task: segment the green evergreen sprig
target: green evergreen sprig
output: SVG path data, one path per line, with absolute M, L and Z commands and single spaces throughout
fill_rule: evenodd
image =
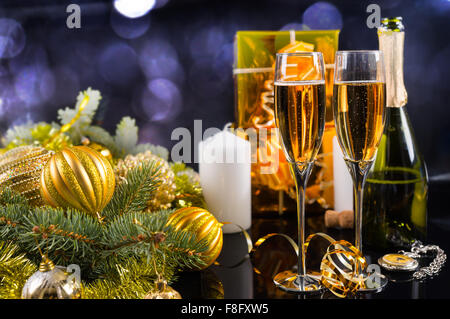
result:
M 96 218 L 79 211 L 70 209 L 66 211 L 59 208 L 44 207 L 46 208 L 35 208 L 32 214 L 26 216 L 23 225 L 24 230 L 20 235 L 20 244 L 28 248 L 27 251 L 35 254 L 38 259 L 40 250 L 46 252 L 52 257 L 53 261 L 59 264 L 67 264 L 76 263 L 83 267 L 90 265 L 96 257 L 97 250 L 101 249 L 102 225 L 98 222 Z
M 112 199 L 105 208 L 102 215 L 111 220 L 118 216 L 125 214 L 142 211 L 147 207 L 147 203 L 154 195 L 155 191 L 161 182 L 158 178 L 160 173 L 160 167 L 155 164 L 155 162 L 147 162 L 130 170 L 125 181 L 119 183 L 117 186 Z
M 184 231 L 177 231 L 167 224 L 168 217 L 174 210 L 164 210 L 153 212 L 145 212 L 147 202 L 152 198 L 158 186 L 159 166 L 149 162 L 130 170 L 126 179 L 117 186 L 113 198 L 101 214 L 105 219 L 100 223 L 97 217 L 72 209 L 65 210 L 46 206 L 38 208 L 28 206 L 26 199 L 7 188 L 0 190 L 0 240 L 13 242 L 17 245 L 15 252 L 20 253 L 35 269 L 41 258 L 41 253 L 46 253 L 56 264 L 66 266 L 72 263 L 78 264 L 81 268 L 87 298 L 141 298 L 153 288 L 153 283 L 158 274 L 170 282 L 175 279 L 178 271 L 188 268 L 195 268 L 203 264 L 201 256 L 207 246 L 206 242 L 197 242 L 195 234 Z M 26 278 L 32 274 L 31 270 L 24 272 L 19 268 L 14 268 L 20 275 L 15 283 L 8 278 L 3 279 L 14 285 L 15 291 L 0 289 L 0 298 L 18 297 Z M 0 270 L 5 266 L 0 259 Z

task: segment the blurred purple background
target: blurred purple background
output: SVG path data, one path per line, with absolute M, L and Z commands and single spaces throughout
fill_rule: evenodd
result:
M 101 90 L 103 101 L 96 120 L 112 132 L 122 116 L 128 115 L 137 119 L 141 141 L 163 145 L 169 148 L 176 142 L 169 139 L 173 128 L 182 126 L 193 130 L 194 119 L 203 119 L 203 129 L 210 127 L 223 127 L 225 123 L 233 121 L 234 111 L 234 97 L 232 72 L 234 35 L 237 30 L 341 29 L 339 49 L 378 49 L 376 30 L 366 27 L 366 7 L 371 3 L 380 4 L 382 16 L 402 16 L 406 29 L 405 58 L 405 81 L 409 96 L 408 109 L 420 148 L 424 155 L 431 175 L 450 173 L 450 116 L 448 80 L 450 51 L 450 0 L 388 1 L 338 1 L 240 0 L 217 1 L 211 0 L 94 0 L 88 1 L 2 0 L 0 4 L 0 127 L 3 134 L 9 126 L 27 121 L 56 120 L 56 109 L 73 105 L 78 92 L 89 87 Z M 66 8 L 71 2 L 81 5 L 81 29 L 68 29 Z

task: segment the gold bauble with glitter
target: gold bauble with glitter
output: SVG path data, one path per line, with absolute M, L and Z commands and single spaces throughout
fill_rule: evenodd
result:
M 67 272 L 65 267 L 55 266 L 51 260 L 44 256 L 40 265 L 39 270 L 32 275 L 26 282 L 22 290 L 22 299 L 79 299 L 81 296 L 81 284 L 77 281 L 75 276 Z
M 41 176 L 41 194 L 46 203 L 54 207 L 73 208 L 96 215 L 105 207 L 112 197 L 115 187 L 115 180 L 113 168 L 107 159 L 102 155 L 93 149 L 86 146 L 76 146 L 74 147 L 68 147 L 54 154 L 44 167 Z
M 155 211 L 163 209 L 167 209 L 171 207 L 171 204 L 175 198 L 175 192 L 176 188 L 175 181 L 175 176 L 168 163 L 163 159 L 153 154 L 149 151 L 144 152 L 136 155 L 127 155 L 125 158 L 118 161 L 115 167 L 115 172 L 118 184 L 127 178 L 128 171 L 141 165 L 145 162 L 154 162 L 157 167 L 159 167 L 159 175 L 157 179 L 160 183 L 154 195 L 147 204 L 147 211 Z
M 201 255 L 205 265 L 195 265 L 199 269 L 204 269 L 211 265 L 218 257 L 221 251 L 223 244 L 223 235 L 222 228 L 223 224 L 217 221 L 215 217 L 205 209 L 197 207 L 187 207 L 176 210 L 172 213 L 167 221 L 167 225 L 172 226 L 177 231 L 188 231 L 194 233 L 198 242 L 205 240 L 207 243 L 207 248 Z
M 53 154 L 53 152 L 41 147 L 27 146 L 22 146 L 9 150 L 0 156 L 0 187 L 9 187 L 15 192 L 25 197 L 32 206 L 42 206 L 44 203 L 40 193 L 40 180 L 41 172 L 44 166 Z
M 172 288 L 173 287 L 168 286 L 166 280 L 160 277 L 159 277 L 155 283 L 155 288 L 144 297 L 144 299 L 182 299 L 182 298 L 179 292 Z

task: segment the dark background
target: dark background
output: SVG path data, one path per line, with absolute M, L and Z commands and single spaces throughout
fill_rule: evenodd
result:
M 171 141 L 171 131 L 177 127 L 186 127 L 193 130 L 193 119 L 203 119 L 203 129 L 222 126 L 234 118 L 234 100 L 232 71 L 234 34 L 239 30 L 268 30 L 316 28 L 341 28 L 339 49 L 378 49 L 377 30 L 366 27 L 366 7 L 371 3 L 380 4 L 382 16 L 402 16 L 406 29 L 405 58 L 405 81 L 409 96 L 408 110 L 420 149 L 424 155 L 432 179 L 450 179 L 450 116 L 448 78 L 450 51 L 449 39 L 450 27 L 450 0 L 388 1 L 329 1 L 324 4 L 316 1 L 272 0 L 231 0 L 225 1 L 203 0 L 157 0 L 155 7 L 145 16 L 135 19 L 127 19 L 115 10 L 112 1 L 95 1 L 0 0 L 0 18 L 13 19 L 22 25 L 23 31 L 9 19 L 5 22 L 14 32 L 7 32 L 5 26 L 0 25 L 0 46 L 16 52 L 14 57 L 5 58 L 5 52 L 0 54 L 0 124 L 2 133 L 12 125 L 28 121 L 56 120 L 56 109 L 73 105 L 78 92 L 90 87 L 101 90 L 103 96 L 102 111 L 97 118 L 111 132 L 122 116 L 127 115 L 136 118 L 140 127 L 140 140 L 170 147 L 177 141 Z M 68 29 L 66 8 L 71 2 L 81 5 L 81 29 Z

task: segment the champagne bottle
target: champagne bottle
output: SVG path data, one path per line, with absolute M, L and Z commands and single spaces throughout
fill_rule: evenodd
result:
M 426 166 L 418 149 L 406 108 L 407 100 L 407 94 L 403 80 L 403 52 L 405 32 L 401 17 L 395 18 L 384 18 L 378 32 L 380 50 L 383 52 L 386 70 L 386 120 L 385 127 L 375 160 L 368 175 L 366 182 L 363 205 L 363 240 L 365 245 L 377 250 L 385 250 L 397 248 L 407 248 L 416 239 L 423 241 L 426 236 L 427 214 L 427 184 L 428 180 Z

